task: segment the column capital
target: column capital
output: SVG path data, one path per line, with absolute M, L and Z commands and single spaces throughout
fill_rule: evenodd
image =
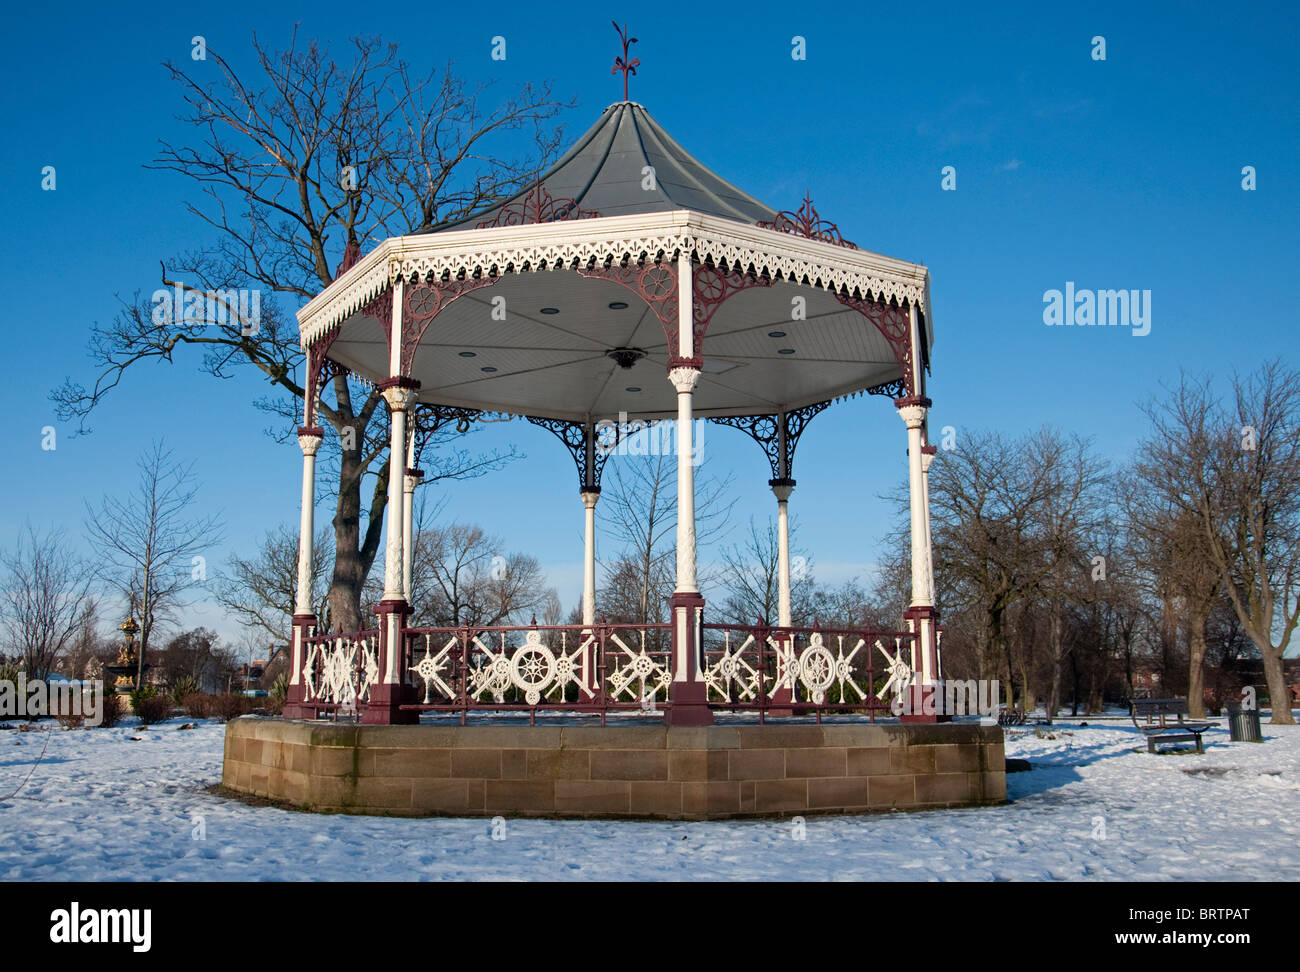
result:
M 796 484 L 793 479 L 774 479 L 769 481 L 769 485 L 777 499 L 781 503 L 787 503 L 794 489 Z
M 413 492 L 420 483 L 424 475 L 423 470 L 407 468 L 404 473 L 403 482 L 405 492 L 409 493 Z
M 376 386 L 381 392 L 391 411 L 408 411 L 414 402 L 415 393 L 420 387 L 419 381 L 403 376 L 399 376 L 379 382 Z
M 900 416 L 909 430 L 920 430 L 924 425 L 928 410 L 928 399 L 921 399 L 920 401 L 905 399 L 896 400 L 896 405 Z M 902 401 L 906 404 L 897 404 Z
M 585 508 L 590 509 L 595 509 L 600 496 L 600 491 L 599 487 L 584 489 L 580 491 L 580 497 Z
M 668 369 L 668 378 L 679 394 L 689 393 L 693 391 L 700 377 L 700 367 L 692 365 L 683 365 Z
M 297 434 L 298 442 L 302 451 L 305 456 L 315 456 L 318 451 L 323 440 L 323 430 L 318 427 L 300 427 Z

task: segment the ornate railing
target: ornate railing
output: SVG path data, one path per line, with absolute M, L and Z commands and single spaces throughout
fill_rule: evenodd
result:
M 352 712 L 369 701 L 371 686 L 379 679 L 379 633 L 376 629 L 351 633 L 313 634 L 304 639 L 304 663 L 302 672 L 304 704 L 324 712 Z
M 903 690 L 911 678 L 912 633 L 866 629 L 778 628 L 742 625 L 704 624 L 704 671 L 711 708 L 759 712 L 760 717 L 770 714 L 815 714 L 819 721 L 824 712 L 865 713 L 874 721 L 877 714 L 888 714 L 893 695 Z
M 401 706 L 407 710 L 461 712 L 462 722 L 472 709 L 528 711 L 532 720 L 539 711 L 554 710 L 599 713 L 603 722 L 607 712 L 620 710 L 654 712 L 668 703 L 668 688 L 673 676 L 670 624 L 599 624 L 474 627 L 405 628 L 405 670 L 408 684 L 415 688 L 418 701 Z
M 630 625 L 602 623 L 590 626 L 562 625 L 423 627 L 402 629 L 400 669 L 403 685 L 400 707 L 406 711 L 459 713 L 463 723 L 473 710 L 529 712 L 530 722 L 546 711 L 600 714 L 602 725 L 608 712 L 659 713 L 671 705 L 668 692 L 674 675 L 671 624 Z M 705 624 L 702 629 L 702 672 L 711 709 L 772 715 L 864 714 L 871 719 L 890 713 L 893 697 L 905 689 L 912 679 L 913 634 L 872 629 L 784 628 L 755 625 Z M 379 680 L 381 659 L 379 630 L 343 634 L 309 634 L 304 640 L 303 705 L 318 715 L 359 715 Z

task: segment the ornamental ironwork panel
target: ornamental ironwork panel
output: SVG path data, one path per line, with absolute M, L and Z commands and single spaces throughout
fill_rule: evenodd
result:
M 711 706 L 736 709 L 769 709 L 797 705 L 829 710 L 865 711 L 872 717 L 889 708 L 886 696 L 896 697 L 910 685 L 912 671 L 904 656 L 914 638 L 910 633 L 877 631 L 866 629 L 777 628 L 758 626 L 705 624 L 704 674 Z M 881 656 L 884 665 L 877 665 L 876 652 Z
M 710 421 L 739 429 L 747 434 L 763 448 L 771 467 L 773 480 L 793 480 L 793 460 L 798 441 L 812 418 L 830 405 L 832 401 L 828 400 L 774 415 L 734 416 L 710 417 Z M 781 450 L 781 421 L 785 422 L 785 460 L 783 469 Z
M 829 243 L 850 249 L 858 249 L 855 244 L 843 239 L 836 224 L 820 217 L 812 202 L 809 194 L 805 194 L 803 203 L 797 212 L 784 211 L 778 212 L 772 221 L 761 221 L 756 224 L 760 227 L 775 230 L 810 239 Z
M 672 659 L 668 624 L 620 625 L 603 623 L 595 625 L 554 625 L 406 628 L 406 679 L 417 692 L 416 708 L 462 710 L 497 707 L 522 708 L 546 707 L 584 711 L 613 709 L 640 710 L 668 700 Z
M 528 416 L 529 422 L 552 432 L 563 444 L 575 462 L 581 491 L 599 492 L 605 464 L 620 442 L 631 435 L 648 427 L 649 423 L 642 422 L 618 423 L 604 421 L 592 424 L 568 420 Z M 588 435 L 591 435 L 591 468 L 588 470 Z M 613 430 L 612 437 L 602 434 L 609 429 Z
M 679 289 L 675 264 L 647 261 L 643 263 L 631 262 L 625 264 L 619 263 L 588 268 L 579 267 L 577 272 L 584 277 L 609 280 L 638 295 L 649 307 L 661 324 L 668 342 L 670 357 L 675 357 L 678 346 L 678 311 Z
M 573 199 L 553 197 L 540 182 L 519 198 L 503 206 L 492 219 L 484 220 L 476 225 L 477 229 L 547 223 L 567 220 L 596 218 L 600 215 L 597 211 L 581 209 Z
M 900 370 L 907 395 L 916 394 L 913 385 L 913 352 L 911 338 L 911 313 L 909 307 L 856 297 L 845 293 L 836 293 L 836 299 L 845 306 L 855 310 L 870 321 L 889 344 Z
M 435 317 L 453 301 L 475 290 L 496 284 L 498 277 L 483 275 L 476 277 L 469 276 L 416 283 L 405 288 L 403 298 L 401 365 L 400 372 L 402 376 L 411 377 L 414 358 L 424 334 Z
M 304 642 L 305 653 L 301 674 L 304 687 L 303 704 L 335 706 L 347 710 L 369 701 L 372 686 L 379 681 L 379 632 L 373 630 L 347 634 L 325 635 L 310 635 Z
M 737 292 L 757 286 L 771 287 L 773 281 L 768 277 L 749 274 L 737 268 L 723 270 L 710 263 L 696 265 L 693 274 L 693 311 L 694 349 L 702 349 L 704 335 L 713 316 L 725 301 Z

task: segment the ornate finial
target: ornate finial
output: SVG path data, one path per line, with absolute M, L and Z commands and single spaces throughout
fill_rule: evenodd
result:
M 757 225 L 763 228 L 772 229 L 811 239 L 830 243 L 851 249 L 858 249 L 853 243 L 844 240 L 835 224 L 821 218 L 813 205 L 810 194 L 806 191 L 802 207 L 796 212 L 783 211 L 778 213 L 772 221 L 760 221 Z
M 617 58 L 610 73 L 615 73 L 621 70 L 624 76 L 624 101 L 629 101 L 628 86 L 628 74 L 636 74 L 636 69 L 641 62 L 635 58 L 629 59 L 629 48 L 631 44 L 636 43 L 638 39 L 634 37 L 628 38 L 626 25 L 620 28 L 616 21 L 612 24 L 622 39 L 623 55 Z

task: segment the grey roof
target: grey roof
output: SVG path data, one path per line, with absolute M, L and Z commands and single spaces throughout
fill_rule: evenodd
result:
M 485 225 L 545 222 L 553 216 L 537 213 L 538 198 L 562 208 L 574 202 L 585 215 L 605 217 L 686 209 L 753 224 L 774 219 L 775 211 L 712 172 L 686 151 L 636 102 L 618 102 L 607 107 L 598 121 L 540 179 L 541 193 L 534 187 L 458 221 L 433 227 L 424 232 L 472 229 Z M 643 189 L 643 170 L 646 165 L 654 167 L 655 189 Z

